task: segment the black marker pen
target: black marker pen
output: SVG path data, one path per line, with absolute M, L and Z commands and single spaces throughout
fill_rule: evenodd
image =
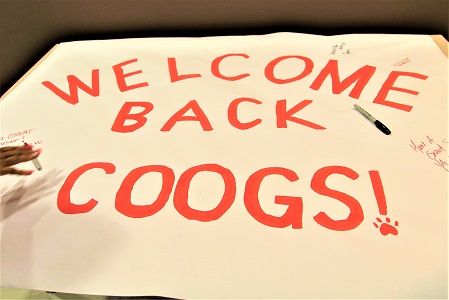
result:
M 377 128 L 385 134 L 387 135 L 391 134 L 391 132 L 385 125 L 370 114 L 358 105 L 356 104 L 354 104 L 355 109 L 359 112 L 375 125 L 376 125 Z

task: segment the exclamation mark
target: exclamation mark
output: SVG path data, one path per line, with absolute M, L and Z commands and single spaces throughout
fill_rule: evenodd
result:
M 377 203 L 380 215 L 386 216 L 387 214 L 387 207 L 385 194 L 382 182 L 378 171 L 371 170 L 369 173 L 374 193 Z M 399 230 L 395 227 L 399 225 L 398 221 L 395 221 L 394 226 L 390 224 L 390 220 L 387 216 L 385 222 L 383 222 L 381 218 L 376 218 L 376 220 L 380 225 L 373 221 L 375 227 L 380 229 L 381 234 L 385 236 L 389 234 L 397 235 Z
M 373 171 L 369 171 L 369 173 L 373 188 L 376 199 L 378 205 L 379 211 L 380 214 L 386 216 L 387 214 L 387 208 L 386 199 L 384 191 L 382 182 L 378 171 L 375 171 L 371 170 Z

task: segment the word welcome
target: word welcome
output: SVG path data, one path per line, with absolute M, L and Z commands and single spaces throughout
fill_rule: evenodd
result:
M 232 205 L 236 197 L 236 179 L 232 171 L 218 164 L 202 164 L 190 168 L 183 172 L 175 184 L 176 178 L 172 169 L 163 165 L 150 165 L 138 167 L 130 171 L 123 180 L 116 194 L 115 201 L 115 209 L 120 213 L 131 218 L 144 218 L 156 214 L 165 206 L 174 188 L 173 201 L 175 209 L 186 219 L 207 222 L 219 219 Z M 302 197 L 295 196 L 275 195 L 274 203 L 288 207 L 281 217 L 271 215 L 263 210 L 260 204 L 258 193 L 265 178 L 269 176 L 281 176 L 290 182 L 295 182 L 300 178 L 293 170 L 280 167 L 268 167 L 255 171 L 246 181 L 243 199 L 247 212 L 257 221 L 269 227 L 282 228 L 290 226 L 294 229 L 302 229 L 303 202 Z M 351 230 L 359 226 L 364 219 L 363 210 L 359 202 L 353 197 L 340 191 L 329 188 L 326 184 L 327 178 L 332 175 L 344 176 L 355 181 L 360 175 L 350 168 L 342 166 L 326 166 L 316 171 L 311 179 L 310 188 L 318 194 L 332 198 L 346 206 L 349 210 L 348 218 L 341 220 L 334 220 L 323 211 L 314 216 L 314 220 L 320 225 L 331 230 L 342 231 Z M 87 213 L 96 207 L 99 201 L 91 199 L 82 204 L 76 204 L 72 202 L 70 194 L 77 180 L 87 172 L 96 169 L 104 170 L 106 174 L 113 174 L 117 168 L 114 164 L 107 162 L 94 162 L 85 164 L 76 169 L 69 174 L 59 191 L 57 199 L 57 207 L 63 214 L 76 214 Z M 224 191 L 221 199 L 217 206 L 211 210 L 203 211 L 193 208 L 188 204 L 189 194 L 189 189 L 192 179 L 200 172 L 216 173 L 220 175 L 224 184 Z M 132 203 L 131 195 L 134 186 L 141 177 L 150 173 L 158 173 L 163 177 L 159 195 L 150 205 L 136 205 Z M 373 189 L 379 205 L 379 211 L 386 216 L 387 210 L 385 196 L 381 179 L 378 171 L 372 170 L 369 173 Z
M 316 91 L 320 89 L 324 81 L 329 77 L 332 83 L 332 94 L 339 94 L 354 85 L 348 96 L 358 100 L 363 90 L 370 80 L 377 68 L 370 65 L 363 66 L 341 81 L 339 71 L 339 61 L 331 58 L 313 81 L 309 88 Z M 288 55 L 274 58 L 263 67 L 265 78 L 270 82 L 276 84 L 287 84 L 299 81 L 311 74 L 314 68 L 314 63 L 311 58 L 299 55 Z M 241 69 L 242 60 L 250 59 L 250 56 L 244 53 L 230 53 L 215 58 L 211 61 L 209 70 L 201 70 L 202 73 L 195 70 L 180 72 L 177 59 L 173 57 L 167 58 L 167 65 L 170 83 L 201 78 L 205 73 L 210 74 L 219 79 L 231 82 L 238 81 L 250 76 L 250 73 L 224 74 L 219 67 L 223 62 L 229 60 L 233 63 L 240 62 L 237 66 Z M 74 75 L 68 75 L 67 79 L 69 92 L 65 92 L 50 81 L 43 81 L 42 84 L 61 99 L 70 104 L 74 105 L 79 102 L 78 94 L 80 89 L 92 97 L 100 96 L 100 69 L 92 69 L 91 74 L 91 81 L 89 86 Z M 150 84 L 142 78 L 143 72 L 137 58 L 133 58 L 111 66 L 116 80 L 116 84 L 120 92 L 141 88 L 147 88 Z M 372 102 L 408 112 L 414 107 L 386 99 L 389 92 L 394 91 L 416 95 L 420 92 L 401 87 L 394 86 L 397 79 L 401 77 L 410 77 L 422 80 L 426 80 L 428 76 L 419 73 L 398 71 L 394 70 L 388 76 Z M 275 75 L 280 63 L 298 60 L 302 62 L 303 67 L 298 67 L 297 75 L 287 78 L 280 78 Z M 129 78 L 141 74 L 139 78 L 133 80 L 141 82 L 130 84 L 126 82 Z M 124 70 L 125 66 L 128 70 Z

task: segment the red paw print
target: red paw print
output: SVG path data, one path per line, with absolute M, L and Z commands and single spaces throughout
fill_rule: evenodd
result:
M 398 221 L 395 221 L 394 223 L 394 227 L 391 223 L 390 225 L 391 220 L 387 217 L 385 222 L 380 219 L 381 218 L 376 218 L 377 222 L 381 224 L 380 225 L 375 222 L 373 222 L 374 226 L 380 230 L 381 234 L 385 236 L 389 234 L 396 235 L 398 234 L 398 231 L 396 227 L 399 225 Z

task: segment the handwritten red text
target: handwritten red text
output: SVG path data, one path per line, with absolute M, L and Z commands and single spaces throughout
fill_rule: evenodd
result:
M 439 142 L 435 141 L 435 139 L 430 137 L 427 135 L 425 139 L 416 142 L 410 139 L 410 147 L 415 151 L 423 154 L 436 165 L 440 167 L 449 172 L 448 168 L 448 164 L 446 161 L 447 155 L 447 151 L 446 146 L 447 142 L 445 138 Z

